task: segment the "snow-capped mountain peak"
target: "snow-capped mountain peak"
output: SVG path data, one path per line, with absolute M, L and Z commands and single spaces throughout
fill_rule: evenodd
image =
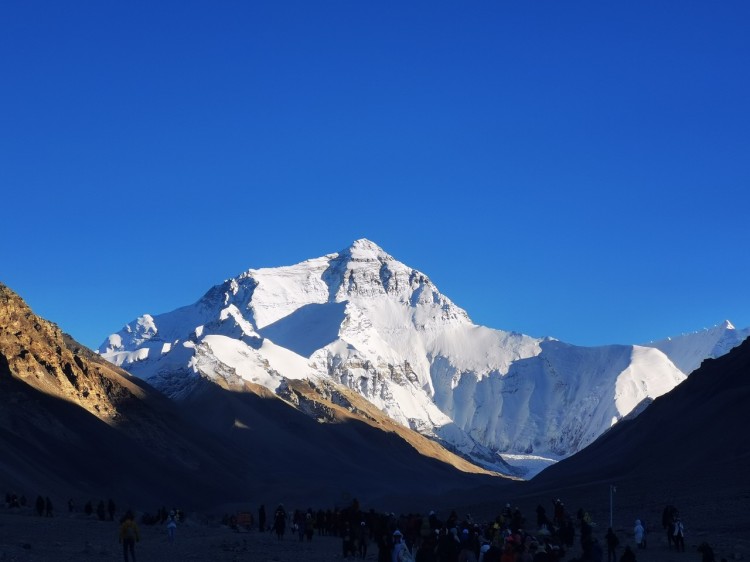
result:
M 144 378 L 176 399 L 190 392 L 191 382 L 203 377 L 229 388 L 253 382 L 280 394 L 289 379 L 325 379 L 357 392 L 393 419 L 434 438 L 488 468 L 502 469 L 501 453 L 558 459 L 578 451 L 635 408 L 674 388 L 704 358 L 737 344 L 740 335 L 729 323 L 691 340 L 677 338 L 643 346 L 609 346 L 586 348 L 475 325 L 466 313 L 443 295 L 425 274 L 400 262 L 371 241 L 362 238 L 341 251 L 284 267 L 251 269 L 212 288 L 194 304 L 161 315 L 143 315 L 106 340 L 99 349 L 102 356 Z
M 352 261 L 377 261 L 381 262 L 388 261 L 395 261 L 395 259 L 375 243 L 365 238 L 354 241 L 349 247 L 338 253 L 338 255 L 348 255 Z
M 274 323 L 304 307 L 317 306 L 352 301 L 363 307 L 369 301 L 376 302 L 384 297 L 412 309 L 431 310 L 432 314 L 450 320 L 469 322 L 468 315 L 439 292 L 426 275 L 399 262 L 374 243 L 361 238 L 340 252 L 305 261 L 295 265 L 276 268 L 252 269 L 241 276 L 244 283 L 251 279 L 254 283 L 250 307 L 256 326 L 261 329 Z

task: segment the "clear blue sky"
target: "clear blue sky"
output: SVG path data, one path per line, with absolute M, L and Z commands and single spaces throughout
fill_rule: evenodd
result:
M 423 271 L 479 324 L 586 345 L 641 342 L 700 329 L 729 319 L 742 328 L 750 325 L 750 3 L 744 1 L 418 2 L 389 1 L 150 2 L 5 0 L 0 5 L 0 280 L 21 295 L 34 309 L 92 348 L 139 314 L 164 312 L 195 301 L 210 287 L 249 268 L 286 265 L 342 249 L 358 238 L 370 238 L 402 262 Z

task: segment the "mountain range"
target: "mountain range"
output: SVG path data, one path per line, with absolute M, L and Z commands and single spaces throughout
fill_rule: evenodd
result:
M 708 539 L 721 555 L 741 559 L 750 547 L 744 536 L 750 522 L 747 474 L 750 469 L 749 410 L 744 406 L 750 398 L 750 342 L 746 341 L 716 359 L 706 360 L 687 380 L 655 400 L 640 415 L 621 420 L 584 449 L 553 465 L 531 480 L 520 481 L 486 473 L 442 448 L 439 444 L 391 420 L 361 396 L 341 385 L 308 380 L 288 380 L 280 393 L 250 382 L 229 390 L 201 375 L 175 400 L 170 400 L 146 382 L 112 365 L 61 332 L 56 325 L 35 315 L 18 295 L 0 283 L 0 457 L 0 486 L 7 492 L 49 495 L 57 506 L 73 497 L 76 503 L 113 496 L 119 506 L 146 509 L 166 504 L 218 513 L 281 501 L 290 506 L 342 506 L 356 498 L 378 510 L 455 509 L 481 520 L 492 519 L 507 501 L 529 514 L 552 498 L 563 498 L 571 509 L 586 507 L 602 529 L 614 514 L 615 527 L 625 534 L 635 518 L 646 518 L 656 530 L 665 503 L 677 505 L 687 525 L 690 546 Z M 649 540 L 650 548 L 660 549 L 659 533 Z
M 289 266 L 249 270 L 212 288 L 195 303 L 164 314 L 144 314 L 107 338 L 98 350 L 101 356 L 145 381 L 177 402 L 196 395 L 195 389 L 207 380 L 231 392 L 251 383 L 287 400 L 290 388 L 303 383 L 313 390 L 306 405 L 297 407 L 314 418 L 320 415 L 315 401 L 329 398 L 345 387 L 397 423 L 414 430 L 487 470 L 530 478 L 549 465 L 577 453 L 625 417 L 637 415 L 655 399 L 682 383 L 705 359 L 722 356 L 750 335 L 750 329 L 737 330 L 728 321 L 706 330 L 639 345 L 575 346 L 550 338 L 537 338 L 473 324 L 466 312 L 441 293 L 427 275 L 400 262 L 371 241 L 360 239 L 342 251 Z

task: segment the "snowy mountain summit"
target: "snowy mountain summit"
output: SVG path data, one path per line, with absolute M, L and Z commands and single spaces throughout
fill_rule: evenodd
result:
M 587 348 L 474 325 L 465 311 L 443 296 L 426 275 L 398 261 L 374 243 L 361 238 L 342 251 L 287 267 L 252 269 L 211 289 L 195 304 L 155 316 L 145 314 L 107 338 L 98 353 L 152 384 L 176 400 L 188 395 L 202 378 L 233 390 L 256 384 L 281 395 L 291 378 L 345 386 L 358 393 L 396 421 L 433 438 L 484 467 L 507 472 L 506 461 L 517 465 L 518 472 L 531 476 L 546 465 L 579 451 L 624 416 L 675 387 L 704 359 L 725 352 L 742 341 L 750 331 L 736 332 L 731 324 L 643 346 L 607 346 Z

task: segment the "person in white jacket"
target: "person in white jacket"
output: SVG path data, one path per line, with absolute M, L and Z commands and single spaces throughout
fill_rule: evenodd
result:
M 635 521 L 634 534 L 636 545 L 640 548 L 645 548 L 645 535 L 646 535 L 644 526 L 642 524 L 640 519 Z
M 406 545 L 403 541 L 403 537 L 402 533 L 398 529 L 393 534 L 392 538 L 393 540 L 393 545 L 392 554 L 391 558 L 392 562 L 401 562 L 402 556 L 403 558 L 402 550 L 407 549 Z

